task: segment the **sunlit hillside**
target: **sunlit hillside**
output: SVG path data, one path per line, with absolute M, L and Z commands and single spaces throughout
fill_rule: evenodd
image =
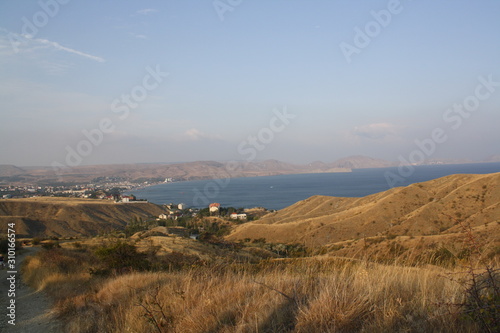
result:
M 463 232 L 461 223 L 470 225 L 475 232 L 492 242 L 498 241 L 500 233 L 500 173 L 485 175 L 454 175 L 387 191 L 361 198 L 342 198 L 319 196 L 312 197 L 258 220 L 239 226 L 227 237 L 231 240 L 252 239 L 264 238 L 269 242 L 300 243 L 310 247 L 328 246 L 341 242 L 391 235 L 413 237 L 426 236 L 438 241 L 455 240 L 453 236 Z

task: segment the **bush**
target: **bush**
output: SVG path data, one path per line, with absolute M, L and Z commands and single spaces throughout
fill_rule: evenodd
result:
M 104 268 L 119 272 L 123 272 L 133 270 L 144 270 L 149 268 L 150 264 L 145 255 L 147 254 L 139 253 L 134 245 L 121 241 L 117 242 L 107 246 L 103 246 L 95 250 L 95 254 L 101 261 L 105 267 Z
M 264 244 L 266 243 L 266 239 L 264 238 L 257 238 L 259 239 L 254 239 L 253 238 L 252 243 L 259 243 Z
M 82 244 L 79 242 L 76 242 L 72 243 L 72 246 L 77 249 L 78 249 L 82 248 Z
M 195 255 L 185 254 L 178 252 L 174 251 L 163 256 L 160 260 L 163 267 L 169 270 L 180 270 L 183 268 L 201 264 L 202 262 L 199 257 Z
M 500 332 L 500 271 L 487 268 L 486 272 L 480 273 L 470 272 L 469 280 L 465 290 L 467 297 L 464 306 L 464 313 L 466 317 L 479 324 L 485 332 Z
M 50 250 L 56 248 L 61 248 L 60 244 L 56 241 L 48 241 L 50 242 L 42 243 L 42 245 L 41 245 L 43 249 Z

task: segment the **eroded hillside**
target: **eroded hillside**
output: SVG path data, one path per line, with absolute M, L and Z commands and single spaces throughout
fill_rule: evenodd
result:
M 45 237 L 54 236 L 61 237 L 84 236 L 93 236 L 101 233 L 123 228 L 125 224 L 134 218 L 147 218 L 153 216 L 157 216 L 164 211 L 158 206 L 147 202 L 123 203 L 116 203 L 108 201 L 85 199 L 40 197 L 40 198 L 0 200 L 0 232 L 5 234 L 7 223 L 15 222 L 17 237 Z

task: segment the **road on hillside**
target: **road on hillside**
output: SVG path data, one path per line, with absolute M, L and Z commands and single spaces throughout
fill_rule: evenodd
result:
M 21 280 L 20 268 L 24 259 L 28 256 L 33 255 L 39 250 L 39 248 L 26 247 L 16 255 L 16 270 L 18 271 L 15 282 L 15 297 L 9 297 L 9 291 L 11 288 L 11 282 L 7 279 L 11 276 L 6 268 L 0 271 L 0 332 L 4 333 L 58 333 L 63 331 L 59 328 L 59 324 L 50 311 L 52 303 L 44 293 L 35 290 L 24 284 Z M 10 319 L 7 315 L 11 311 L 7 308 L 11 299 L 15 299 L 15 325 L 9 324 Z

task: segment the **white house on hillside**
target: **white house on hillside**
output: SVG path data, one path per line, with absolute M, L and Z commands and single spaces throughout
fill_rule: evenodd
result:
M 209 206 L 209 211 L 210 213 L 219 212 L 220 206 L 220 204 L 218 203 L 211 203 Z

